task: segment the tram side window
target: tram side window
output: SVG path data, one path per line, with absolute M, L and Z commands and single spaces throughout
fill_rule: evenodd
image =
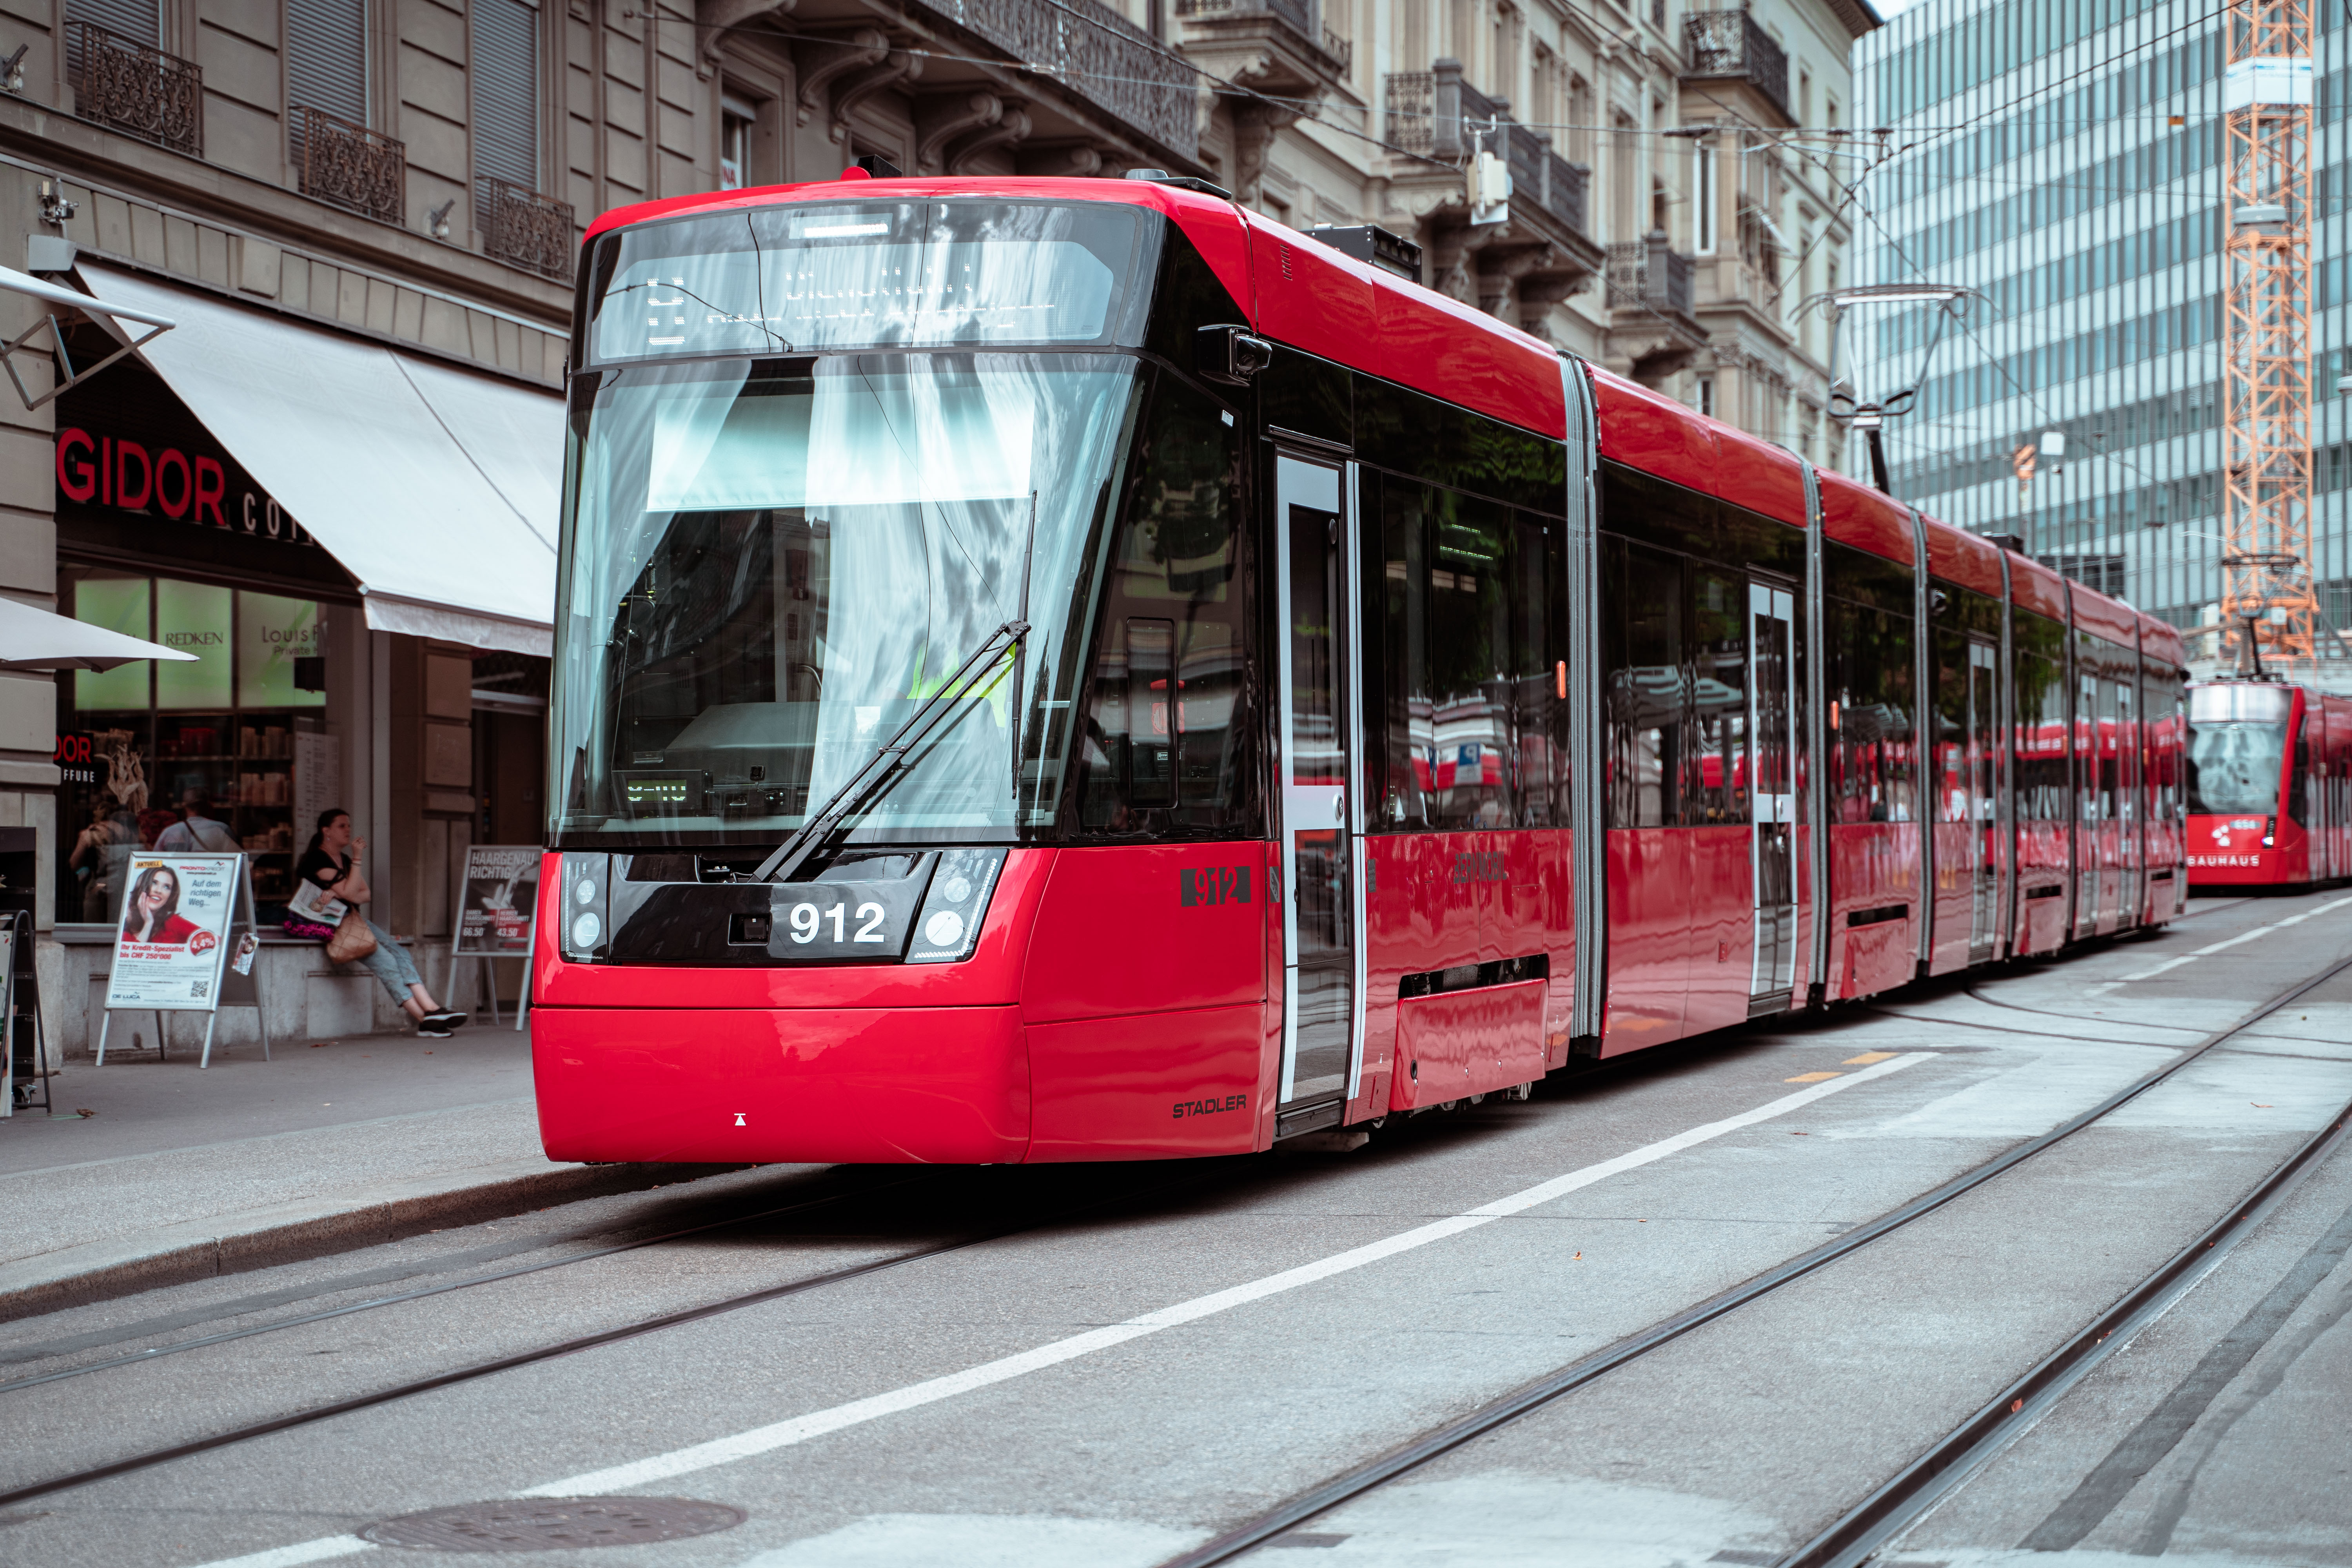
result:
M 1353 380 L 1352 413 L 1356 448 L 1368 458 L 1411 474 L 1414 479 L 1545 512 L 1557 512 L 1562 505 L 1566 481 L 1566 446 L 1462 407 L 1360 374 Z M 1268 422 L 1286 423 L 1269 407 Z
M 2143 671 L 2141 710 L 2144 716 L 2147 764 L 2147 793 L 2152 823 L 2168 824 L 2177 821 L 2179 812 L 2179 789 L 2178 749 L 2179 725 L 2177 692 L 2160 672 L 2151 668 Z
M 1380 575 L 1365 602 L 1380 621 L 1366 645 L 1378 650 L 1368 674 L 1367 709 L 1384 732 L 1379 826 L 1391 828 L 1467 829 L 1543 826 L 1565 818 L 1565 713 L 1553 677 L 1566 647 L 1561 605 L 1547 587 L 1562 580 L 1563 525 L 1473 496 L 1388 476 L 1366 475 L 1367 507 L 1378 493 Z
M 1091 833 L 1118 837 L 1255 832 L 1243 641 L 1244 606 L 1238 576 L 1240 440 L 1213 401 L 1167 377 L 1139 434 L 1136 477 L 1109 552 L 1095 646 L 1078 790 L 1081 825 Z
M 2096 718 L 2089 737 L 2096 761 L 2095 798 L 2086 802 L 2085 819 L 2105 822 L 2119 820 L 2120 720 L 2116 684 L 2111 677 L 2103 675 L 2096 680 Z
M 1745 824 L 1748 819 L 1747 648 L 1747 582 L 1743 576 L 1693 562 L 1688 568 L 1692 586 L 1689 704 L 1692 744 L 1683 788 L 1683 821 L 1687 826 Z
M 1607 826 L 1654 827 L 1678 825 L 1682 819 L 1688 693 L 1685 658 L 1684 558 L 1605 536 L 1601 540 L 1603 703 L 1606 731 Z
M 2286 813 L 2289 819 L 2298 825 L 2308 826 L 2307 785 L 2311 769 L 2311 750 L 2309 737 L 2314 722 L 2314 713 L 2307 700 L 2305 713 L 2296 726 L 2290 765 Z
M 1827 678 L 1831 820 L 1846 823 L 1904 821 L 1913 817 L 1915 679 L 1910 572 L 1898 565 L 1834 542 L 1825 542 L 1825 639 L 1829 654 Z
M 2021 610 L 2015 612 L 2013 625 L 2013 702 L 2017 818 L 2021 822 L 2067 822 L 2072 816 L 2068 738 L 2068 710 L 2063 658 L 2064 631 L 2048 619 Z

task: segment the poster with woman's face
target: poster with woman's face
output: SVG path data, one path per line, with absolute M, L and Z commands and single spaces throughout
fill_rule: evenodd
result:
M 216 1004 L 223 942 L 231 923 L 239 856 L 167 856 L 136 855 L 126 867 L 127 884 L 106 1004 L 109 1007 L 212 1009 Z

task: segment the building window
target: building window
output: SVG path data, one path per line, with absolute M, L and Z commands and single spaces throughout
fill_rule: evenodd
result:
M 759 115 L 756 106 L 730 93 L 722 98 L 719 163 L 719 184 L 722 189 L 741 189 L 751 183 L 751 167 L 754 132 Z
M 60 608 L 77 619 L 195 654 L 194 662 L 129 664 L 106 672 L 80 671 L 59 679 L 60 733 L 104 762 L 59 792 L 65 836 L 70 843 L 89 827 L 89 848 L 64 866 L 58 920 L 68 922 L 120 920 L 130 856 L 152 847 L 180 803 L 192 797 L 253 857 L 254 895 L 266 907 L 289 896 L 294 858 L 307 845 L 310 824 L 296 818 L 320 780 L 302 776 L 314 752 L 296 737 L 322 733 L 326 697 L 319 605 L 310 600 L 109 569 L 68 566 L 61 575 Z M 282 911 L 264 910 L 264 924 L 282 918 Z
M 471 9 L 475 172 L 533 192 L 540 191 L 539 124 L 539 16 L 536 9 L 517 0 L 478 0 Z
M 1694 197 L 1695 201 L 1695 249 L 1701 254 L 1712 254 L 1717 247 L 1717 154 L 1708 138 L 1702 138 L 1692 142 L 1695 159 Z
M 1696 410 L 1702 415 L 1712 417 L 1716 413 L 1715 395 L 1716 392 L 1715 380 L 1711 375 L 1702 375 L 1696 378 Z

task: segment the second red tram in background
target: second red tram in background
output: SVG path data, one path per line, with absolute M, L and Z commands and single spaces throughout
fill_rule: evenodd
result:
M 1528 1087 L 1551 1069 L 2171 919 L 2183 906 L 2181 645 L 2173 629 L 2050 572 L 1184 180 L 864 180 L 687 197 L 607 214 L 587 237 L 575 323 L 553 703 L 551 822 L 533 984 L 535 1069 L 546 1149 L 562 1160 L 1023 1162 L 1222 1154 Z
M 2352 876 L 2352 698 L 2327 695 L 2277 680 L 2256 678 L 2194 683 L 2188 690 L 2189 746 L 2185 768 L 2189 876 L 2193 883 L 2223 887 L 2306 886 Z

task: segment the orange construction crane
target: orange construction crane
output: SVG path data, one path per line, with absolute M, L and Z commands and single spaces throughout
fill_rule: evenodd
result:
M 2231 0 L 2227 25 L 2223 364 L 2223 462 L 2226 500 L 2221 610 L 2242 668 L 2267 654 L 2268 662 L 2307 665 L 2318 656 L 2322 633 L 2312 574 L 2311 299 L 2309 173 L 2314 85 L 2311 0 Z

